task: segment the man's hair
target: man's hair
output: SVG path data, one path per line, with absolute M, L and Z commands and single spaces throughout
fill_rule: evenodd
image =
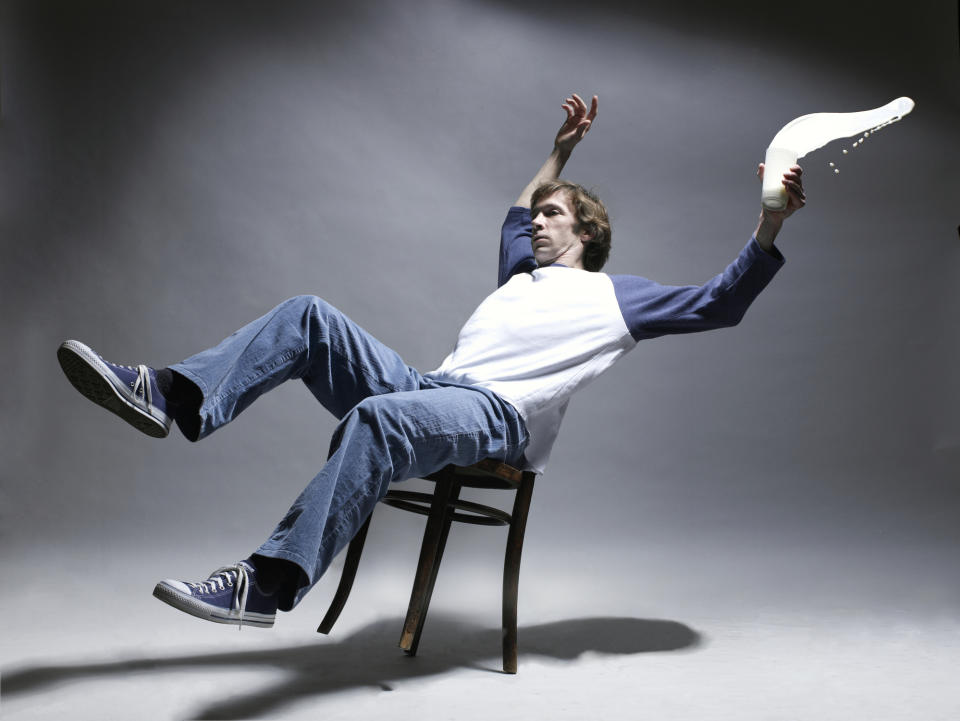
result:
M 537 187 L 531 198 L 531 207 L 535 207 L 540 200 L 562 190 L 577 219 L 577 232 L 587 232 L 590 237 L 584 248 L 582 260 L 585 269 L 589 271 L 599 271 L 607 261 L 610 252 L 612 233 L 606 208 L 597 195 L 578 184 L 558 179 L 544 182 Z

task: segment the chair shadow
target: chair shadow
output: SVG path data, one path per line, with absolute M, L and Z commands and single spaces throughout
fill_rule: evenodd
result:
M 396 683 L 465 668 L 500 673 L 501 629 L 481 628 L 464 619 L 439 612 L 431 615 L 419 655 L 413 658 L 389 649 L 403 623 L 403 618 L 386 619 L 371 623 L 342 639 L 301 646 L 264 650 L 134 659 L 112 662 L 38 666 L 8 669 L 0 677 L 0 695 L 37 694 L 64 683 L 135 673 L 181 669 L 268 667 L 285 670 L 289 675 L 282 681 L 250 693 L 216 701 L 197 711 L 196 718 L 212 719 L 253 718 L 277 712 L 281 707 L 312 697 L 365 687 L 391 691 Z M 571 662 L 586 652 L 624 655 L 692 649 L 702 644 L 704 638 L 697 632 L 680 622 L 619 617 L 592 617 L 521 627 L 518 631 L 520 642 L 520 674 L 524 658 L 539 657 Z

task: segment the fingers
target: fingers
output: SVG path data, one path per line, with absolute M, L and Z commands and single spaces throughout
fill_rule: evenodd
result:
M 794 197 L 800 206 L 804 205 L 806 201 L 806 197 L 801 184 L 791 181 L 789 181 L 785 179 L 783 183 L 789 193 Z
M 785 186 L 790 187 L 796 187 L 802 189 L 802 169 L 798 166 L 792 166 L 788 171 L 784 173 L 782 181 Z
M 792 166 L 788 172 L 784 173 L 782 183 L 790 194 L 794 197 L 799 207 L 804 207 L 806 200 L 805 193 L 802 184 L 802 168 L 799 166 Z
M 589 130 L 597 113 L 598 98 L 594 94 L 589 110 L 584 100 L 578 94 L 574 93 L 561 104 L 567 116 L 557 135 L 557 142 L 562 145 L 571 147 L 582 139 Z
M 583 117 L 583 113 L 577 101 L 577 97 L 575 94 L 572 98 L 567 98 L 562 107 L 567 111 L 567 122 L 574 120 L 578 120 Z
M 568 115 L 574 115 L 585 118 L 592 121 L 596 117 L 598 106 L 598 96 L 594 95 L 592 99 L 589 113 L 585 102 L 578 94 L 574 93 L 566 99 L 562 107 L 568 112 Z
M 571 100 L 575 102 L 578 110 L 578 114 L 585 115 L 587 119 L 592 121 L 596 116 L 598 108 L 598 95 L 593 95 L 589 112 L 587 110 L 587 105 L 580 96 L 574 93 Z
M 596 117 L 598 108 L 598 96 L 594 95 L 592 99 L 590 112 L 587 116 L 588 120 L 592 121 Z

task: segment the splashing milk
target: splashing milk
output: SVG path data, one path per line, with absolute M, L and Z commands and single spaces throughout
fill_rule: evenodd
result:
M 796 118 L 782 128 L 775 136 L 766 151 L 764 176 L 761 199 L 763 206 L 771 210 L 781 210 L 787 206 L 787 192 L 781 181 L 783 174 L 802 157 L 835 139 L 852 136 L 864 131 L 864 137 L 900 119 L 913 109 L 914 101 L 907 97 L 900 97 L 881 107 L 865 111 L 845 113 L 813 113 Z M 854 146 L 863 141 L 862 137 Z

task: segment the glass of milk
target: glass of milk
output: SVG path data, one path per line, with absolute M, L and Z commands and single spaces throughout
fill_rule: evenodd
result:
M 764 174 L 762 183 L 761 202 L 766 209 L 776 211 L 785 210 L 787 203 L 787 191 L 782 182 L 784 173 L 788 171 L 790 167 L 796 164 L 798 159 L 797 151 L 787 148 L 775 147 L 771 145 L 766 151 L 764 166 Z

